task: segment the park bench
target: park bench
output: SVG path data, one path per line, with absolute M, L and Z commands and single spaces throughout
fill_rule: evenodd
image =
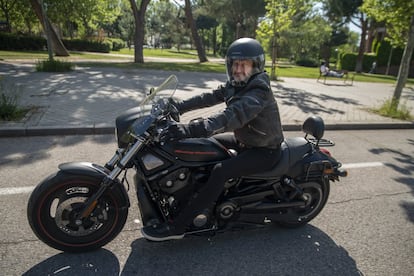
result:
M 328 78 L 337 79 L 342 79 L 345 85 L 353 85 L 354 77 L 355 79 L 355 74 L 353 73 L 352 72 L 351 77 L 349 72 L 345 70 L 339 71 L 343 73 L 343 75 L 342 77 L 338 77 L 334 76 L 323 75 L 321 71 L 319 69 L 319 75 L 317 79 L 317 82 L 320 82 L 322 79 L 325 85 Z

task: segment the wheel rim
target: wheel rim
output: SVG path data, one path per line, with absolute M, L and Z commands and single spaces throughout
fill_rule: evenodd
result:
M 98 230 L 108 218 L 108 212 L 104 209 L 99 206 L 92 212 L 90 216 L 84 219 L 76 219 L 77 216 L 84 203 L 89 198 L 85 197 L 72 197 L 58 204 L 58 208 L 56 209 L 55 220 L 57 227 L 62 231 L 72 236 L 85 236 L 90 234 Z
M 320 210 L 322 206 L 323 202 L 323 193 L 320 184 L 315 182 L 311 182 L 300 185 L 303 190 L 303 197 L 305 200 L 305 206 L 297 208 L 293 211 L 298 215 L 298 221 L 308 220 L 314 217 Z
M 47 193 L 42 199 L 37 210 L 37 216 L 42 233 L 55 242 L 67 246 L 86 246 L 99 243 L 110 235 L 117 222 L 119 216 L 117 202 L 109 192 L 101 197 L 97 206 L 89 217 L 77 221 L 76 216 L 85 201 L 97 190 L 98 184 L 84 181 L 69 181 L 67 182 L 58 184 L 56 188 Z

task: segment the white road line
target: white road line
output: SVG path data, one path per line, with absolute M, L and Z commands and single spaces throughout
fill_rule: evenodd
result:
M 342 168 L 346 169 L 359 168 L 377 167 L 384 166 L 384 163 L 382 162 L 362 162 L 360 163 L 352 163 L 344 164 L 343 163 Z
M 22 194 L 31 193 L 35 187 L 36 186 L 31 186 L 27 187 L 24 187 L 0 188 L 0 196 L 5 195 L 11 195 Z M 347 169 L 361 168 L 376 167 L 384 166 L 384 162 L 362 162 L 360 163 L 352 163 L 344 164 L 343 163 L 342 168 Z
M 9 195 L 20 194 L 31 193 L 35 186 L 31 186 L 29 187 L 20 187 L 14 188 L 16 187 L 10 188 L 0 188 L 0 195 Z

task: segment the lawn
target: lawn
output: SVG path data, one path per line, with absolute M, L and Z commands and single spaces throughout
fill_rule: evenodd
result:
M 197 62 L 198 58 L 195 50 L 191 51 L 185 50 L 179 52 L 175 50 L 163 49 L 144 49 L 144 57 L 153 57 L 177 59 L 188 59 L 188 62 L 169 62 L 168 60 L 161 62 L 147 62 L 143 64 L 132 63 L 131 60 L 134 54 L 133 49 L 125 49 L 119 51 L 115 51 L 108 54 L 100 53 L 70 52 L 71 56 L 63 58 L 55 58 L 75 63 L 78 66 L 98 66 L 128 68 L 136 68 L 171 71 L 191 71 L 206 72 L 225 73 L 225 67 L 222 61 L 218 61 L 202 63 Z M 314 68 L 297 66 L 286 63 L 281 63 L 276 69 L 276 75 L 280 77 L 317 78 L 319 74 L 318 68 Z M 32 59 L 36 61 L 49 58 L 47 51 L 27 51 L 23 52 L 11 51 L 0 51 L 0 60 L 6 60 Z M 396 77 L 374 74 L 363 73 L 355 75 L 355 81 L 386 83 L 391 83 L 395 82 Z M 414 77 L 407 80 L 407 85 L 414 85 Z M 105 62 L 105 60 L 112 60 L 117 58 L 117 62 Z M 272 69 L 266 65 L 266 69 L 269 73 Z M 207 57 L 212 58 L 211 54 Z

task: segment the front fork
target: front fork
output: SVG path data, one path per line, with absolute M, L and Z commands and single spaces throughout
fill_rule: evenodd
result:
M 86 201 L 82 210 L 79 214 L 77 218 L 79 220 L 83 219 L 89 216 L 96 206 L 100 197 L 104 194 L 108 187 L 112 185 L 120 174 L 126 167 L 131 160 L 139 151 L 145 144 L 146 139 L 141 137 L 134 137 L 138 140 L 132 145 L 132 147 L 128 149 L 124 155 L 122 154 L 126 151 L 122 149 L 118 150 L 108 163 L 104 166 L 112 171 L 104 177 L 97 192 L 95 193 Z

